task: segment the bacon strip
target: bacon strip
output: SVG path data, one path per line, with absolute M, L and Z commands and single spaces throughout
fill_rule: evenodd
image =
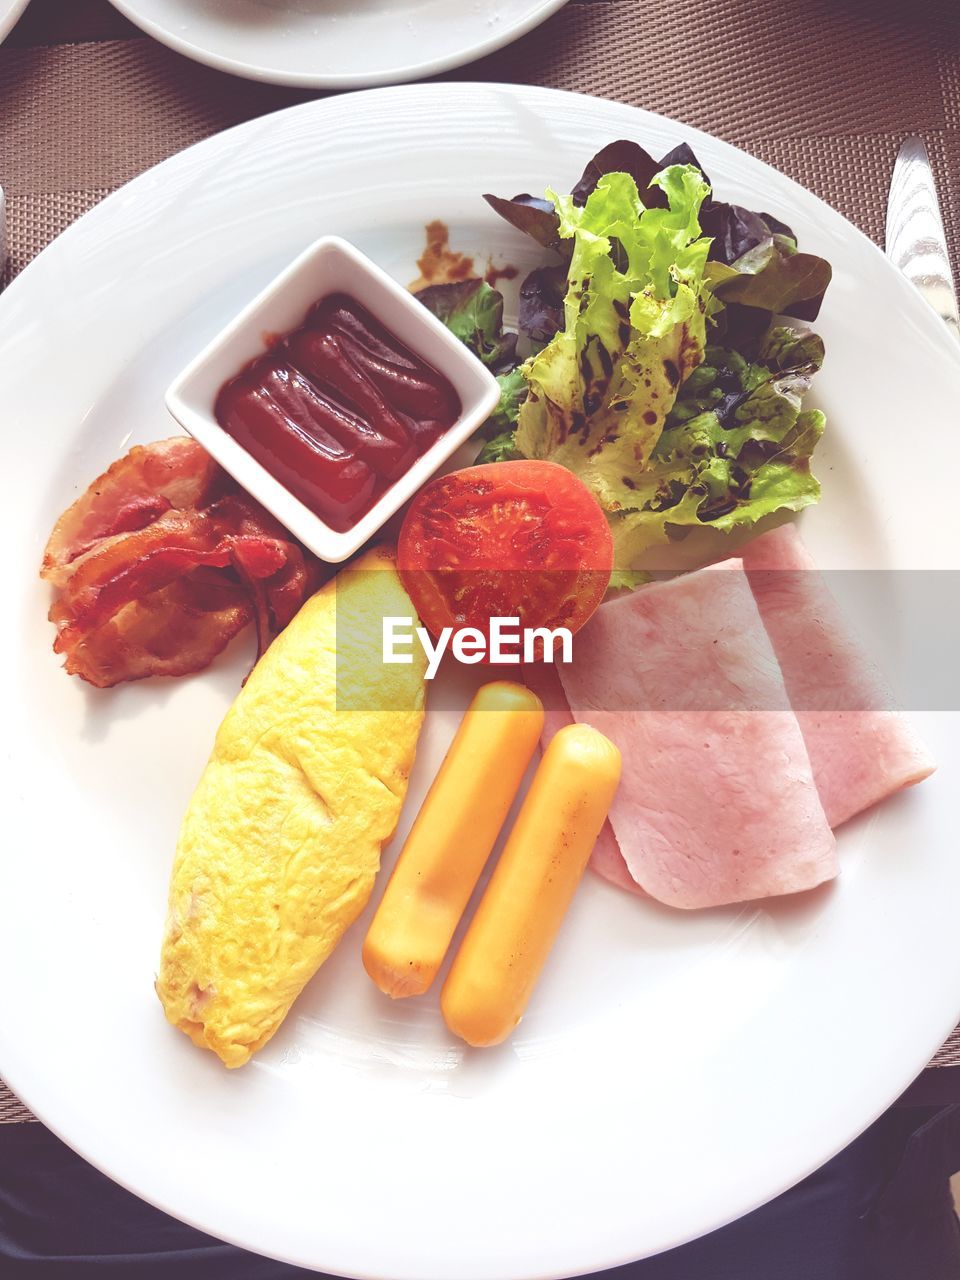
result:
M 153 676 L 181 676 L 205 668 L 250 621 L 250 605 L 243 587 L 220 586 L 186 577 L 123 607 L 108 621 L 84 634 L 69 650 L 58 649 L 66 654 L 65 670 L 99 687 L 109 687 L 118 683 Z
M 136 446 L 115 462 L 65 511 L 56 524 L 46 545 L 41 573 L 43 577 L 56 581 L 55 570 L 71 563 L 104 538 L 144 528 L 169 510 L 195 510 L 207 505 L 218 480 L 233 484 L 202 447 L 190 437 L 175 437 L 145 446 Z
M 41 573 L 57 590 L 49 615 L 58 628 L 54 649 L 65 656 L 65 670 L 101 687 L 153 675 L 181 675 L 204 668 L 252 619 L 257 622 L 258 656 L 321 581 L 320 565 L 277 521 L 233 482 L 192 439 L 179 437 L 132 449 L 100 476 L 57 522 L 45 551 Z

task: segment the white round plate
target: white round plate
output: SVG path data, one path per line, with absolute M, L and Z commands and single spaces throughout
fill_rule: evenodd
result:
M 4 40 L 13 28 L 29 4 L 29 0 L 0 0 L 0 44 Z
M 382 85 L 424 78 L 461 65 L 499 49 L 533 29 L 563 5 L 567 0 L 318 0 L 110 0 L 119 11 L 148 34 L 182 54 L 217 69 L 253 79 L 287 85 L 335 89 Z
M 360 968 L 361 920 L 303 994 L 280 1032 L 249 1066 L 231 1074 L 165 1022 L 153 991 L 170 863 L 181 815 L 249 655 L 249 636 L 208 673 L 98 692 L 59 671 L 37 566 L 53 519 L 130 442 L 172 434 L 161 393 L 173 375 L 277 270 L 322 233 L 344 234 L 405 283 L 412 278 L 426 220 L 446 219 L 454 246 L 525 267 L 536 251 L 488 209 L 480 195 L 570 186 L 599 145 L 626 135 L 661 153 L 682 138 L 692 141 L 724 197 L 769 209 L 796 226 L 802 246 L 828 255 L 836 273 L 820 323 L 830 353 L 817 390 L 831 421 L 817 460 L 825 497 L 801 522 L 809 545 L 824 567 L 957 568 L 954 476 L 936 461 L 956 432 L 960 360 L 939 322 L 869 242 L 827 206 L 764 164 L 694 130 L 622 105 L 545 90 L 447 83 L 313 102 L 226 132 L 167 161 L 104 201 L 50 246 L 0 298 L 0 395 L 8 474 L 0 514 L 5 571 L 3 778 L 5 793 L 0 914 L 0 1072 L 40 1117 L 94 1165 L 172 1214 L 252 1249 L 326 1272 L 388 1280 L 523 1280 L 586 1273 L 664 1250 L 746 1212 L 822 1164 L 888 1106 L 935 1052 L 960 1012 L 957 716 L 943 712 L 918 717 L 941 772 L 842 830 L 840 881 L 799 899 L 700 913 L 673 913 L 587 877 L 529 1012 L 512 1041 L 496 1051 L 468 1051 L 444 1032 L 435 996 L 391 1004 Z M 430 713 L 400 832 L 409 824 L 454 728 L 454 711 Z

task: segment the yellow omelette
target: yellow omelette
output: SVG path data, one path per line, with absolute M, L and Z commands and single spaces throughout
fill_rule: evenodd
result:
M 183 820 L 173 867 L 157 991 L 169 1020 L 230 1067 L 241 1066 L 274 1034 L 296 997 L 367 903 L 379 866 L 382 845 L 391 837 L 399 818 L 423 720 L 425 659 L 415 646 L 412 664 L 381 665 L 382 617 L 389 615 L 417 618 L 388 550 L 376 547 L 311 598 L 263 656 L 221 724 L 212 753 Z

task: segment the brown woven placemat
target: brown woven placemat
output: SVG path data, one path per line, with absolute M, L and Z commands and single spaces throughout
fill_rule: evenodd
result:
M 491 80 L 554 86 L 640 105 L 713 133 L 772 163 L 829 202 L 874 239 L 881 240 L 889 179 L 897 149 L 905 134 L 924 136 L 934 164 L 955 272 L 960 280 L 960 4 L 953 0 L 573 0 L 553 18 L 516 44 L 443 78 Z M 227 126 L 317 95 L 241 81 L 193 63 L 145 38 L 104 0 L 35 0 L 0 52 L 0 182 L 8 195 L 9 279 L 64 227 L 116 187 L 172 153 Z M 0 1124 L 31 1116 L 0 1083 Z M 932 1061 L 935 1066 L 960 1065 L 960 1028 Z

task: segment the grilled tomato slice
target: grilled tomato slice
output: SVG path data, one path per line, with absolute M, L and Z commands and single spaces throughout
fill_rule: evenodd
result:
M 569 470 L 552 462 L 520 460 L 476 466 L 438 477 L 424 487 L 407 510 L 398 541 L 398 567 L 402 581 L 428 631 L 437 636 L 444 627 L 474 627 L 488 635 L 491 617 L 517 618 L 521 628 L 566 627 L 573 633 L 581 627 L 600 604 L 608 585 L 613 563 L 612 537 L 605 515 L 586 486 Z

